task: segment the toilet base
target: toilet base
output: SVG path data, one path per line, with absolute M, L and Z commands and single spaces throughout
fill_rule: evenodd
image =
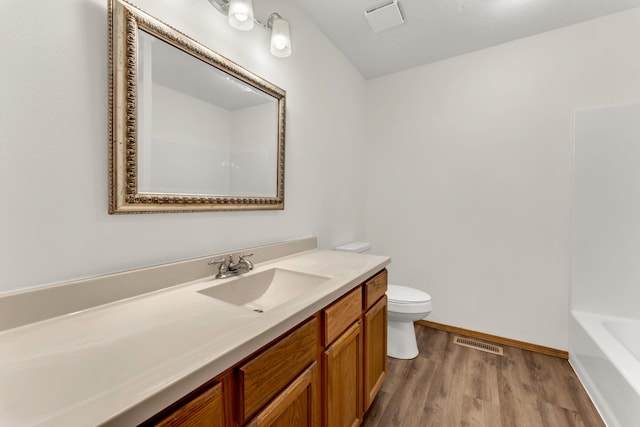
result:
M 419 353 L 417 345 L 415 330 L 413 321 L 407 321 L 399 322 L 388 320 L 387 347 L 387 356 L 398 359 L 414 359 Z

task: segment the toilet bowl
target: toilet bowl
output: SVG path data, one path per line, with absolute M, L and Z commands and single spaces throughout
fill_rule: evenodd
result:
M 417 289 L 404 286 L 393 285 L 389 285 L 387 290 L 388 310 L 387 355 L 394 358 L 403 359 L 413 359 L 419 354 L 414 327 L 414 321 L 422 319 L 430 314 L 432 306 L 431 297 L 426 293 Z
M 430 295 L 420 290 L 406 286 L 388 285 L 387 295 L 388 309 L 387 355 L 399 359 L 413 359 L 419 354 L 413 322 L 424 318 L 430 313 L 432 308 Z M 336 247 L 335 250 L 351 252 L 365 252 L 371 248 L 371 244 L 367 242 L 353 242 Z

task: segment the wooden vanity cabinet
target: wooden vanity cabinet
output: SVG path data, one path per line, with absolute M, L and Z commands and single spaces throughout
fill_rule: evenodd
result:
M 211 426 L 224 426 L 224 405 L 221 383 L 217 384 L 177 409 L 171 414 L 157 424 L 158 426 L 165 427 L 174 426 L 193 427 L 206 425 Z
M 323 402 L 325 406 L 324 417 L 325 425 L 330 427 L 357 426 L 361 423 L 363 414 L 362 407 L 362 322 L 359 320 L 350 327 L 332 344 L 323 352 Z
M 271 402 L 254 417 L 246 426 L 257 427 L 265 426 L 276 427 L 313 427 L 320 426 L 319 400 L 318 400 L 320 387 L 318 363 L 314 362 L 306 369 Z
M 369 279 L 364 284 L 363 307 L 364 311 L 368 310 L 381 298 L 385 295 L 387 290 L 388 274 L 386 268 Z
M 324 425 L 331 427 L 346 427 L 359 425 L 362 419 L 363 409 L 362 402 L 363 344 L 362 333 L 362 286 L 358 287 L 328 307 L 322 310 L 322 316 L 324 328 L 323 339 L 324 350 L 322 360 L 323 364 L 323 415 Z
M 251 426 L 296 427 L 351 427 L 360 425 L 364 414 L 380 389 L 386 373 L 387 316 L 387 272 L 383 270 L 339 299 L 266 346 L 145 422 L 141 426 L 223 426 L 228 427 Z
M 279 341 L 241 365 L 236 371 L 236 383 L 238 391 L 238 422 L 243 425 L 264 408 L 248 425 L 278 425 L 280 419 L 289 419 L 301 421 L 318 419 L 319 399 L 320 398 L 316 371 L 319 348 L 319 321 L 316 315 Z M 315 423 L 309 424 L 303 426 L 320 425 Z M 264 406 L 271 401 L 270 405 Z
M 386 295 L 387 285 L 387 270 L 385 269 L 366 281 L 363 286 L 363 307 L 364 313 L 363 318 L 364 362 L 363 366 L 364 370 L 364 381 L 363 412 L 367 411 L 382 386 L 386 373 L 387 351 L 387 299 Z
M 365 312 L 363 321 L 364 361 L 364 371 L 363 375 L 364 379 L 364 392 L 363 401 L 364 405 L 363 410 L 367 411 L 382 386 L 386 374 L 387 336 L 387 299 L 385 295 L 366 312 Z
M 143 423 L 141 427 L 161 426 L 216 427 L 263 426 L 302 427 L 320 427 L 321 407 L 319 357 L 321 348 L 319 313 L 311 317 L 246 359 Z
M 228 423 L 225 419 L 225 407 L 228 404 L 225 401 L 222 382 L 215 381 L 207 384 L 186 396 L 182 399 L 141 425 L 144 427 L 150 426 L 167 427 L 197 427 L 201 426 L 220 427 L 228 425 Z
M 322 319 L 323 327 L 322 342 L 324 347 L 326 347 L 343 333 L 347 328 L 361 317 L 362 313 L 362 293 L 361 286 L 359 286 L 329 306 L 322 310 Z

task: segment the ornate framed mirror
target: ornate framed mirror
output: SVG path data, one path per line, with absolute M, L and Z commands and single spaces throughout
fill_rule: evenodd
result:
M 197 42 L 182 33 L 123 0 L 109 0 L 109 214 L 284 209 L 285 91 Z

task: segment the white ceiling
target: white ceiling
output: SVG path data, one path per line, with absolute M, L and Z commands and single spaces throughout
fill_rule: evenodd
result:
M 448 58 L 613 13 L 640 6 L 640 0 L 398 0 L 405 21 L 403 25 L 378 34 L 373 32 L 364 16 L 364 11 L 390 2 L 392 0 L 296 0 L 324 32 L 361 72 L 368 79 Z M 295 45 L 295 22 L 291 22 L 292 36 Z

